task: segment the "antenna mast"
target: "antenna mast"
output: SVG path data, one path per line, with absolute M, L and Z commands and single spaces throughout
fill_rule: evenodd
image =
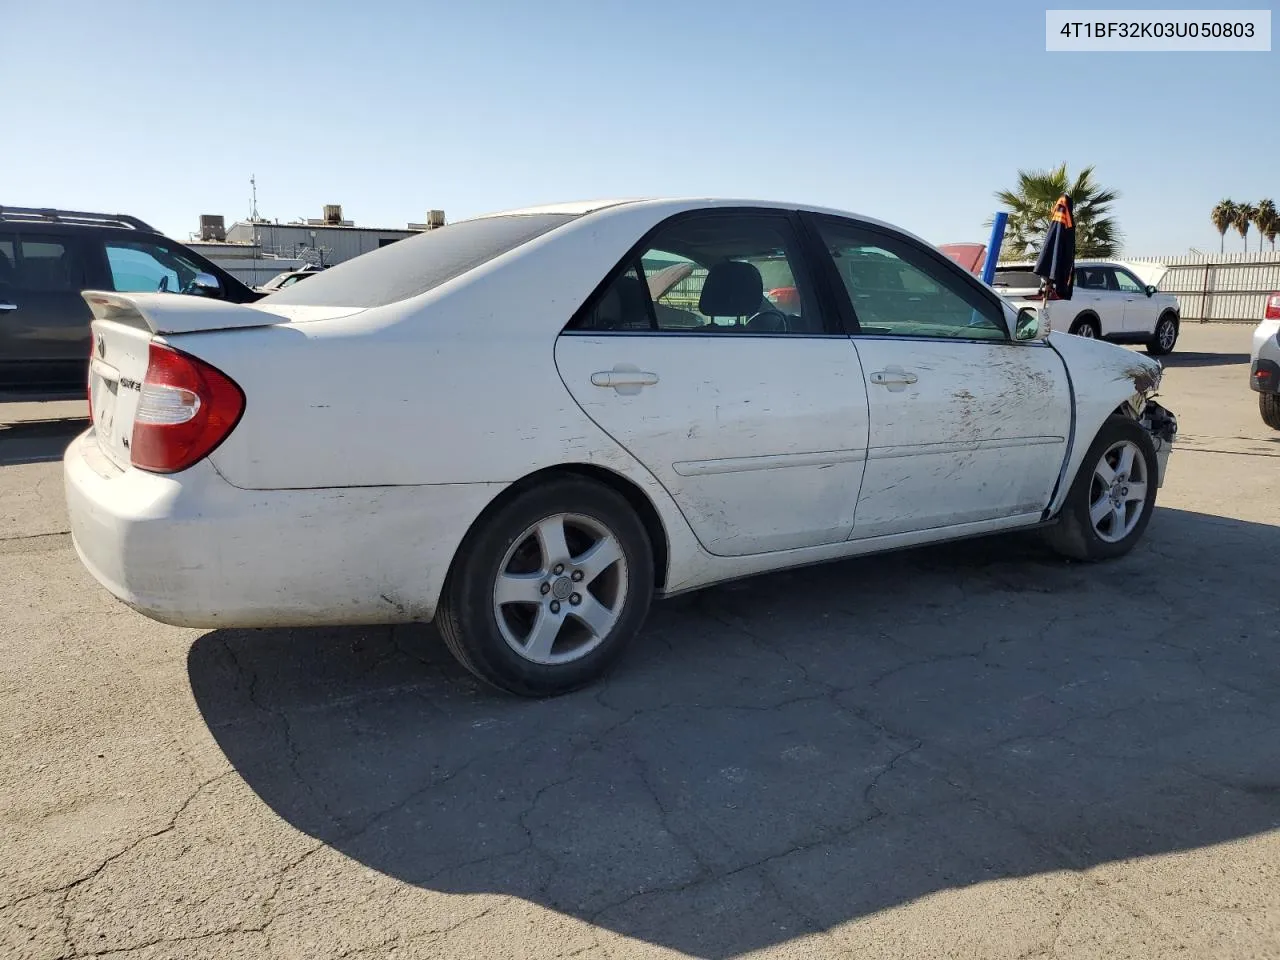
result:
M 255 175 L 251 174 L 249 181 L 251 185 L 252 198 L 251 203 L 251 210 L 250 217 L 253 222 L 259 219 L 258 209 L 256 203 L 256 179 Z

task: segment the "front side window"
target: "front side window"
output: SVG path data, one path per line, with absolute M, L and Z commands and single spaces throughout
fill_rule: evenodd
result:
M 106 242 L 105 247 L 114 290 L 118 292 L 168 292 L 179 293 L 187 289 L 197 273 L 204 272 L 193 260 L 162 245 L 143 241 L 121 240 Z
M 909 241 L 847 221 L 824 219 L 819 222 L 820 233 L 851 302 L 862 335 L 998 340 L 1007 339 L 1000 307 L 958 277 L 949 275 L 942 265 Z
M 719 213 L 681 218 L 656 233 L 608 287 L 572 321 L 568 329 L 610 331 L 648 329 L 662 332 L 767 335 L 789 334 L 814 335 L 826 333 L 804 266 L 800 247 L 788 219 L 779 215 Z
M 1145 296 L 1145 288 L 1126 272 L 1118 269 L 1113 271 L 1116 281 L 1118 289 L 1124 293 L 1143 293 Z

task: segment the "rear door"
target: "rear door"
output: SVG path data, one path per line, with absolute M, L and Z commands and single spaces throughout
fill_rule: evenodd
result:
M 0 379 L 9 386 L 56 387 L 83 386 L 89 349 L 90 311 L 79 294 L 85 285 L 85 260 L 80 236 L 16 231 L 0 234 Z
M 842 290 L 847 293 L 853 339 L 865 377 L 870 425 L 866 467 L 852 537 L 859 538 L 946 528 L 962 524 L 1040 513 L 1049 502 L 1066 453 L 1071 413 L 1069 385 L 1062 360 L 1045 342 L 1015 343 L 1007 335 L 1005 311 L 998 299 L 940 253 L 896 232 L 839 217 L 816 217 L 813 224 Z
M 857 356 L 828 305 L 824 307 L 797 239 L 795 220 L 784 212 L 747 209 L 698 213 L 672 218 L 623 263 L 556 341 L 556 362 L 566 386 L 585 412 L 644 465 L 667 488 L 703 546 L 714 555 L 737 556 L 844 541 L 852 528 L 867 440 L 867 400 Z M 775 306 L 764 291 L 795 288 Z

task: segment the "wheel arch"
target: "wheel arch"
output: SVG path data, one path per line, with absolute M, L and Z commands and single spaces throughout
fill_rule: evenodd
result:
M 496 511 L 531 488 L 556 477 L 580 477 L 594 481 L 621 495 L 634 510 L 649 537 L 653 552 L 655 589 L 659 591 L 665 588 L 669 570 L 670 546 L 668 535 L 657 509 L 642 489 L 632 480 L 613 470 L 593 464 L 577 463 L 565 463 L 539 469 L 525 475 L 512 483 L 495 496 L 470 524 L 450 564 L 450 575 L 466 543 L 473 534 Z
M 1074 330 L 1082 320 L 1091 320 L 1097 328 L 1100 337 L 1103 333 L 1103 326 L 1099 315 L 1093 310 L 1088 308 L 1079 312 L 1072 320 L 1068 327 L 1068 332 Z

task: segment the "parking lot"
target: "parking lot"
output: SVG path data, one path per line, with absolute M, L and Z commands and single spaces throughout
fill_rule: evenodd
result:
M 1280 957 L 1280 497 L 1280 435 L 1263 426 L 1247 382 L 1248 326 L 1189 326 L 1167 364 L 1162 401 L 1179 416 L 1181 434 L 1148 536 L 1124 561 L 1096 566 L 1065 564 L 1022 537 L 967 542 L 762 577 L 662 603 L 620 670 L 605 684 L 550 702 L 519 701 L 481 688 L 454 664 L 430 627 L 214 632 L 160 626 L 118 604 L 81 568 L 67 534 L 58 453 L 84 425 L 82 404 L 0 404 L 0 955 L 7 957 L 709 957 Z

